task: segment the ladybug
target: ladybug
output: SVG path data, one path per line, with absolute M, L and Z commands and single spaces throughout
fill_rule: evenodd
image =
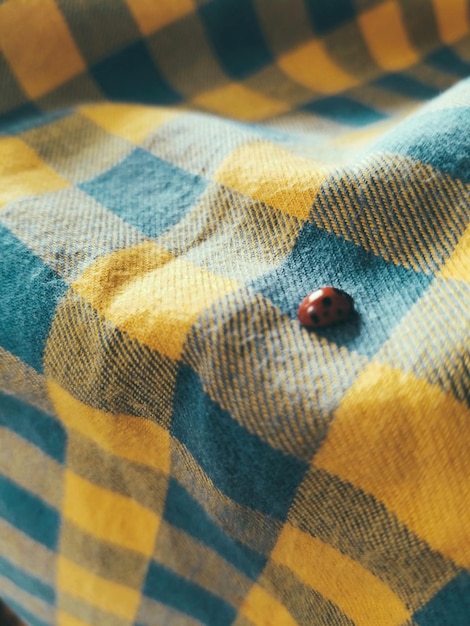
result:
M 314 328 L 326 327 L 346 320 L 350 317 L 354 309 L 354 303 L 353 299 L 350 295 L 343 291 L 334 287 L 328 286 L 316 290 L 312 292 L 303 299 L 299 306 L 297 315 L 301 324 L 307 327 Z

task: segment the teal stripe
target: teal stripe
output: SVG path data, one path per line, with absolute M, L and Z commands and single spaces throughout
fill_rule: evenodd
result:
M 238 79 L 245 78 L 273 61 L 272 57 L 258 20 L 257 13 L 252 0 L 214 0 L 216 1 L 201 3 L 199 14 L 205 26 L 207 35 L 213 46 L 219 61 L 228 75 Z
M 144 41 L 137 42 L 119 51 L 98 63 L 91 68 L 91 74 L 107 97 L 114 100 L 163 105 L 176 104 L 182 100 L 181 95 L 173 89 L 157 68 L 154 61 L 151 57 Z
M 0 308 L 0 346 L 18 357 L 39 372 L 43 371 L 42 358 L 48 334 L 57 305 L 67 288 L 66 283 L 33 253 L 0 222 L 0 283 L 1 287 Z
M 326 33 L 332 31 L 348 21 L 352 21 L 356 15 L 356 9 L 353 0 L 330 0 L 322 2 L 317 0 L 306 0 L 306 6 L 314 31 L 321 35 Z
M 376 80 L 373 84 L 383 89 L 409 97 L 425 101 L 433 98 L 437 96 L 441 93 L 440 90 L 434 87 L 405 74 L 395 74 L 388 74 Z
M 7 578 L 17 586 L 27 592 L 39 598 L 50 605 L 54 605 L 56 598 L 54 589 L 40 580 L 32 576 L 19 568 L 4 558 L 0 556 L 0 574 Z
M 444 587 L 423 607 L 413 616 L 413 623 L 419 626 L 469 626 L 470 622 L 470 572 L 463 571 Z
M 470 73 L 470 63 L 466 61 L 453 50 L 450 48 L 442 48 L 427 57 L 426 62 L 430 65 L 441 71 L 467 78 Z
M 144 593 L 147 597 L 164 603 L 199 620 L 207 626 L 229 626 L 237 614 L 234 608 L 215 595 L 199 586 L 180 577 L 163 566 L 152 561 L 149 567 L 144 587 Z
M 181 529 L 214 550 L 221 556 L 250 578 L 255 579 L 261 572 L 266 562 L 266 556 L 256 552 L 239 542 L 229 537 L 209 516 L 199 503 L 191 497 L 185 489 L 174 479 L 170 479 L 163 518 L 173 526 Z
M 180 365 L 176 387 L 171 432 L 190 452 L 219 489 L 233 500 L 276 519 L 284 520 L 297 488 L 307 470 L 307 463 L 273 448 L 255 435 L 250 433 L 244 428 L 206 394 L 197 375 L 190 367 Z M 191 403 L 186 402 L 188 398 L 192 398 Z
M 60 519 L 58 512 L 36 496 L 20 487 L 5 477 L 0 475 L 0 516 L 13 526 L 26 534 L 36 541 L 53 550 L 56 548 L 59 533 Z
M 308 104 L 303 106 L 302 110 L 319 115 L 346 125 L 360 127 L 387 119 L 388 116 L 370 107 L 355 100 L 344 96 L 336 96 L 313 101 Z

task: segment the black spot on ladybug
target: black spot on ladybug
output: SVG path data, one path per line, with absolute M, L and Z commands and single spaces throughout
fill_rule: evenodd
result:
M 332 301 L 330 297 L 324 297 L 322 300 L 322 302 L 323 306 L 328 307 L 330 307 L 332 303 Z
M 340 316 L 340 317 L 344 315 L 344 313 L 342 309 L 340 307 L 337 311 L 338 316 Z
M 315 324 L 319 323 L 320 320 L 317 314 L 316 313 L 312 313 L 311 315 L 310 313 L 310 318 Z

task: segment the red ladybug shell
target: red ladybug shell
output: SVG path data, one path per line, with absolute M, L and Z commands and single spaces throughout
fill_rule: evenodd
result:
M 346 320 L 353 313 L 354 303 L 352 297 L 342 290 L 329 286 L 315 290 L 307 295 L 301 303 L 298 310 L 298 318 L 301 324 L 307 327 L 314 328 L 318 328 L 332 325 Z

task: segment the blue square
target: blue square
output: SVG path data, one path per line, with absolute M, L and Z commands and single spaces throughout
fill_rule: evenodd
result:
M 346 125 L 361 127 L 370 124 L 384 120 L 387 116 L 372 108 L 350 98 L 337 96 L 323 98 L 302 106 L 302 110 L 310 112 L 333 120 Z
M 144 586 L 144 593 L 146 597 L 159 601 L 189 615 L 207 626 L 227 626 L 232 623 L 236 615 L 236 610 L 217 596 L 190 581 L 184 579 L 165 567 L 152 561 L 148 570 Z
M 12 396 L 0 393 L 0 426 L 6 427 L 34 445 L 60 463 L 65 462 L 67 439 L 66 431 L 58 420 L 34 407 L 24 403 L 20 400 Z
M 46 124 L 51 121 L 51 114 L 42 113 L 37 106 L 32 103 L 27 103 L 16 108 L 6 113 L 0 115 L 0 135 L 17 135 L 38 125 Z
M 233 78 L 240 79 L 247 77 L 272 62 L 272 56 L 264 38 L 253 4 L 253 0 L 215 0 L 204 4 L 199 10 L 203 22 L 206 28 L 208 37 L 214 47 L 219 61 L 227 73 Z
M 453 76 L 460 76 L 463 78 L 467 78 L 470 73 L 470 63 L 466 61 L 463 57 L 457 54 L 452 48 L 443 47 L 432 53 L 425 59 L 426 63 L 433 67 L 434 67 L 443 72 L 447 72 Z
M 139 148 L 135 150 L 120 163 L 97 178 L 80 185 L 81 189 L 149 237 L 156 237 L 177 223 L 193 205 L 206 188 L 207 181 L 151 154 Z
M 18 357 L 39 372 L 43 371 L 42 358 L 46 342 L 57 305 L 67 289 L 67 285 L 55 272 L 36 256 L 14 235 L 0 223 L 0 284 L 2 290 L 0 300 L 0 346 Z
M 188 366 L 180 366 L 175 392 L 174 408 L 171 432 L 189 451 L 218 488 L 232 500 L 258 511 L 275 519 L 284 520 L 297 488 L 308 468 L 306 463 L 272 448 L 258 437 L 250 433 L 240 425 L 205 393 L 196 374 Z
M 91 67 L 91 74 L 97 82 L 105 94 L 111 99 L 143 103 L 166 105 L 178 103 L 183 99 L 167 82 L 156 66 L 143 42 L 137 42 Z
M 470 573 L 463 571 L 444 587 L 423 607 L 413 616 L 413 623 L 419 626 L 469 626 L 470 622 Z
M 380 88 L 412 98 L 426 101 L 438 96 L 441 92 L 438 88 L 423 82 L 411 76 L 405 74 L 392 73 L 382 76 L 371 83 Z
M 56 547 L 59 533 L 60 519 L 58 512 L 45 502 L 35 495 L 19 486 L 5 477 L 0 475 L 0 517 L 16 528 L 53 551 Z
M 307 0 L 307 9 L 315 32 L 319 34 L 324 34 L 336 28 L 345 22 L 353 20 L 356 16 L 356 12 L 352 0 L 329 0 L 325 1 L 319 0 Z
M 265 296 L 294 320 L 300 302 L 308 293 L 320 287 L 330 285 L 348 292 L 354 299 L 358 313 L 348 323 L 316 330 L 315 333 L 335 343 L 369 356 L 373 356 L 390 335 L 394 328 L 432 282 L 432 276 L 397 266 L 343 239 L 308 223 L 303 229 L 291 253 L 282 266 L 252 282 L 251 287 Z

